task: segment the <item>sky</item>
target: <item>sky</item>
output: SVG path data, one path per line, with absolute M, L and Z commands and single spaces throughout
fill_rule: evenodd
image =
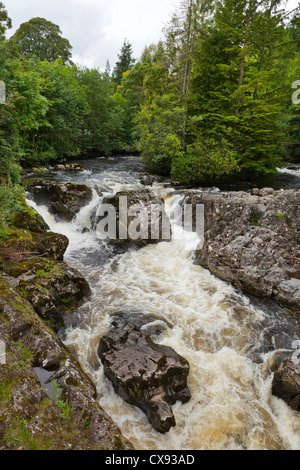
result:
M 179 0 L 1 0 L 4 4 L 13 23 L 13 28 L 9 31 L 8 37 L 12 35 L 21 24 L 35 17 L 42 17 L 60 26 L 63 37 L 68 39 L 73 47 L 73 62 L 79 65 L 98 68 L 103 71 L 108 59 L 113 68 L 125 38 L 132 44 L 134 58 L 139 59 L 145 46 L 163 39 L 162 29 L 169 20 L 180 2 Z M 299 0 L 288 0 L 288 8 L 292 9 L 298 5 Z
M 35 17 L 42 17 L 60 26 L 63 36 L 69 40 L 73 48 L 73 62 L 80 65 L 84 65 L 90 68 L 94 67 L 104 70 L 108 59 L 113 68 L 125 38 L 132 44 L 134 58 L 139 59 L 145 46 L 157 42 L 163 38 L 162 29 L 178 6 L 178 0 L 1 0 L 4 4 L 13 23 L 13 27 L 6 36 L 11 36 L 21 24 Z

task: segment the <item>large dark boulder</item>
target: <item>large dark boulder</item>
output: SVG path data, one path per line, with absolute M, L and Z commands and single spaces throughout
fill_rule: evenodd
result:
M 156 344 L 152 340 L 144 331 L 145 324 L 156 321 L 152 318 L 140 316 L 140 321 L 133 320 L 127 315 L 119 315 L 113 318 L 111 331 L 101 339 L 98 350 L 99 356 L 103 364 L 105 374 L 111 382 L 115 390 L 125 401 L 142 409 L 147 416 L 150 423 L 157 432 L 166 433 L 176 424 L 171 405 L 178 401 L 185 403 L 189 401 L 191 397 L 187 384 L 187 379 L 190 367 L 188 361 L 176 353 L 172 348 Z
M 81 209 L 87 205 L 92 200 L 93 194 L 92 189 L 83 184 L 66 183 L 64 186 L 53 180 L 48 180 L 34 179 L 28 180 L 24 179 L 22 183 L 29 193 L 30 192 L 35 202 L 39 205 L 43 204 L 47 206 L 50 213 L 57 217 L 58 219 L 71 222 Z
M 300 364 L 297 364 L 291 360 L 287 359 L 279 365 L 278 369 L 275 371 L 272 386 L 272 391 L 273 395 L 277 396 L 287 403 L 290 407 L 297 411 L 300 411 Z
M 103 198 L 102 203 L 92 217 L 92 223 L 93 227 L 101 235 L 100 225 L 102 221 L 108 216 L 102 209 L 107 205 L 115 209 L 116 217 L 116 231 L 113 237 L 108 237 L 111 241 L 119 244 L 126 242 L 134 243 L 139 246 L 144 246 L 148 244 L 155 244 L 162 241 L 170 241 L 171 237 L 171 229 L 169 220 L 165 210 L 163 199 L 156 196 L 147 188 L 140 190 L 134 190 L 120 191 L 114 195 Z M 100 214 L 101 208 L 103 213 Z

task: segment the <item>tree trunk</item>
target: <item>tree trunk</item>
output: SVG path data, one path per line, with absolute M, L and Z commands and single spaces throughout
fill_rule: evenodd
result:
M 240 89 L 243 83 L 245 68 L 245 62 L 247 54 L 248 39 L 250 26 L 251 18 L 251 12 L 249 11 L 248 10 L 246 28 L 246 32 L 243 45 L 243 49 L 241 61 L 240 75 L 239 80 L 239 88 L 237 102 L 238 107 L 241 103 L 241 94 Z
M 267 42 L 267 38 L 268 32 L 266 31 L 263 43 L 260 62 L 258 71 L 261 72 L 266 48 Z M 276 0 L 270 0 L 270 7 L 268 11 L 268 15 L 269 19 L 271 18 L 273 7 L 275 6 L 276 2 Z M 254 91 L 253 98 L 255 100 L 257 100 L 258 96 L 258 83 L 257 81 L 256 86 Z
M 184 149 L 186 145 L 186 134 L 187 118 L 188 102 L 189 80 L 190 82 L 191 62 L 190 56 L 191 48 L 191 34 L 192 16 L 192 12 L 193 0 L 190 0 L 188 11 L 188 17 L 187 36 L 186 43 L 185 64 L 183 81 L 182 90 L 182 97 L 184 101 L 183 127 L 182 131 L 182 135 L 181 144 Z

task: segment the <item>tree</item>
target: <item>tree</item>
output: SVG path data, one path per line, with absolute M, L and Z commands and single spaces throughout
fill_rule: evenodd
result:
M 18 171 L 18 165 L 23 158 L 27 149 L 31 147 L 32 143 L 32 137 L 38 130 L 46 122 L 45 118 L 48 107 L 48 100 L 40 93 L 43 85 L 43 80 L 39 73 L 35 70 L 31 70 L 27 63 L 12 57 L 6 41 L 0 42 L 1 70 L 1 77 L 6 85 L 6 103 L 0 106 L 0 176 L 3 185 L 8 185 L 17 181 Z
M 84 133 L 82 137 L 83 151 L 87 154 L 101 154 L 108 155 L 114 152 L 119 152 L 123 150 L 124 140 L 124 125 L 125 121 L 124 100 L 120 97 L 114 94 L 114 86 L 106 73 L 102 74 L 96 69 L 79 68 L 77 74 L 77 78 L 80 85 L 84 88 L 88 106 L 88 112 L 84 119 Z
M 182 117 L 183 122 L 181 139 L 182 147 L 185 148 L 186 144 L 186 137 L 189 101 L 190 97 L 190 81 L 192 66 L 194 58 L 195 45 L 200 42 L 204 31 L 205 17 L 209 15 L 213 9 L 214 1 L 200 0 L 181 0 L 178 11 L 174 15 L 169 25 L 166 29 L 166 49 L 170 59 L 169 68 L 174 78 L 177 82 L 181 103 L 184 109 Z
M 211 184 L 216 184 L 235 172 L 239 173 L 239 161 L 240 157 L 227 140 L 223 139 L 220 141 L 209 138 L 199 138 L 194 142 L 192 146 L 188 146 L 185 155 L 181 155 L 177 158 L 173 158 L 172 163 L 172 170 L 171 175 L 174 180 L 178 180 L 182 183 L 189 185 L 202 183 Z
M 271 11 L 269 2 L 238 0 L 223 0 L 217 3 L 212 23 L 208 28 L 204 38 L 196 47 L 196 59 L 193 65 L 191 84 L 192 102 L 190 108 L 189 132 L 193 139 L 198 139 L 200 135 L 218 140 L 225 139 L 240 155 L 240 166 L 245 176 L 273 172 L 280 163 L 279 148 L 285 138 L 279 119 L 284 109 L 284 101 L 287 96 L 287 66 L 284 61 L 290 47 L 290 42 L 286 41 L 283 12 L 277 9 L 279 1 L 273 2 Z
M 158 171 L 161 174 L 169 174 L 172 166 L 172 160 L 182 156 L 181 136 L 182 130 L 182 117 L 183 109 L 180 105 L 180 100 L 177 96 L 173 81 L 169 79 L 169 72 L 167 68 L 156 64 L 140 64 L 140 70 L 144 70 L 143 88 L 144 92 L 144 98 L 140 106 L 140 111 L 137 116 L 137 132 L 139 136 L 138 148 L 145 163 L 151 168 Z
M 286 112 L 283 118 L 283 124 L 287 131 L 287 144 L 283 149 L 283 155 L 288 155 L 290 159 L 296 162 L 300 162 L 300 105 L 297 100 L 291 99 L 287 104 Z M 300 7 L 297 8 L 288 26 L 288 31 L 289 39 L 292 40 L 294 44 L 293 53 L 289 62 L 289 84 L 294 84 L 299 90 L 300 68 Z M 297 92 L 294 87 L 291 92 Z
M 106 63 L 106 65 L 104 75 L 108 77 L 112 76 L 111 75 L 111 68 L 109 58 Z
M 145 46 L 140 59 L 139 62 L 146 64 L 150 64 L 155 63 L 159 65 L 166 65 L 166 58 L 165 54 L 164 45 L 162 41 L 159 41 L 158 44 L 152 44 L 149 46 Z
M 63 38 L 59 26 L 43 18 L 36 17 L 25 23 L 23 23 L 12 37 L 11 40 L 14 44 L 18 45 L 21 53 L 26 56 L 36 56 L 41 61 L 46 60 L 51 62 L 61 58 L 64 63 L 67 63 L 71 61 L 72 53 L 71 54 L 72 47 L 67 39 Z
M 135 62 L 135 60 L 133 57 L 132 45 L 125 39 L 119 55 L 118 54 L 118 59 L 119 59 L 116 63 L 113 73 L 113 77 L 117 86 L 120 85 L 123 77 L 123 74 L 132 68 Z
M 2 38 L 3 40 L 6 31 L 7 29 L 11 29 L 12 27 L 12 22 L 7 12 L 3 3 L 1 1 L 0 3 L 0 39 Z
M 47 158 L 60 159 L 67 157 L 73 157 L 79 155 L 82 150 L 82 139 L 84 132 L 84 119 L 88 112 L 88 106 L 84 88 L 78 82 L 76 75 L 76 67 L 66 66 L 63 62 L 61 58 L 54 62 L 43 61 L 36 64 L 31 62 L 33 69 L 40 74 L 43 79 L 42 94 L 48 101 L 48 109 L 46 114 L 44 123 L 38 130 L 32 138 L 32 144 L 27 154 L 27 160 Z

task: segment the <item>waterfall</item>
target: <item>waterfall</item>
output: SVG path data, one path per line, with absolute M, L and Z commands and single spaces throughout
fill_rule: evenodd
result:
M 102 264 L 95 262 L 97 255 L 111 249 L 109 242 L 97 239 L 96 232 L 92 230 L 91 217 L 100 201 L 96 191 L 91 203 L 83 209 L 71 223 L 57 222 L 48 212 L 46 207 L 36 206 L 33 202 L 28 201 L 44 218 L 52 230 L 67 235 L 71 242 L 66 255 L 66 261 L 81 271 L 91 285 L 92 297 L 79 307 L 76 313 L 79 319 L 77 326 L 66 328 L 64 341 L 96 384 L 100 404 L 115 421 L 123 433 L 134 445 L 136 449 L 158 450 L 233 449 L 300 449 L 300 427 L 299 414 L 271 394 L 272 374 L 267 371 L 268 354 L 261 354 L 261 362 L 253 361 L 253 352 L 260 349 L 261 341 L 261 325 L 265 325 L 266 315 L 265 310 L 255 305 L 243 294 L 194 263 L 193 253 L 199 247 L 200 239 L 194 232 L 181 233 L 181 237 L 173 236 L 172 240 L 121 253 L 110 253 Z M 151 428 L 143 412 L 127 404 L 116 395 L 111 385 L 104 375 L 103 368 L 97 355 L 99 340 L 108 331 L 113 313 L 125 309 L 141 314 L 156 314 L 171 325 L 154 341 L 172 347 L 189 361 L 191 367 L 188 383 L 193 398 L 186 404 L 176 403 L 173 408 L 177 425 L 163 436 Z M 93 174 L 88 182 L 100 186 L 107 183 L 110 194 L 126 187 L 140 187 L 136 175 L 111 173 L 106 169 L 104 173 Z M 164 198 L 166 211 L 171 219 L 175 209 L 184 202 L 184 196 L 157 183 L 151 188 L 154 193 Z M 173 218 L 171 222 L 174 229 L 184 231 Z M 84 227 L 90 230 L 83 233 Z

